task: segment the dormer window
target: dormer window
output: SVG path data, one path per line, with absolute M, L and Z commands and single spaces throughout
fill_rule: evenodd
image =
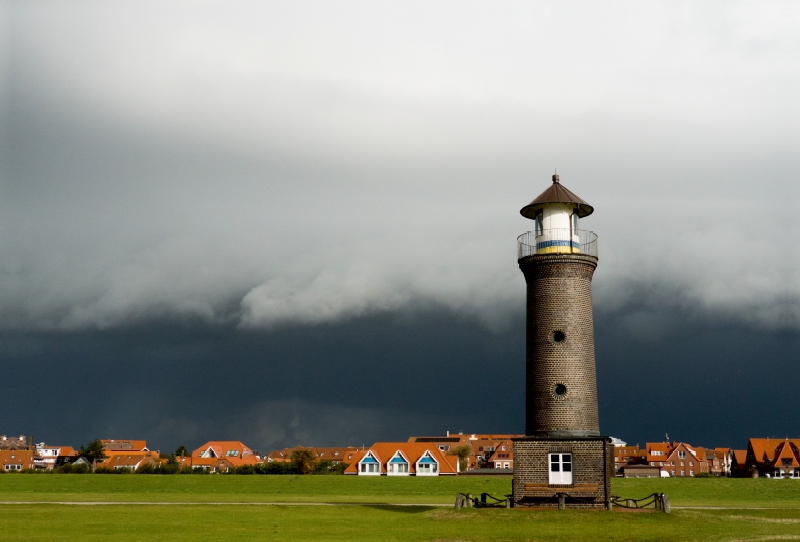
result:
M 426 476 L 424 475 L 438 476 L 438 462 L 434 459 L 430 453 L 426 451 L 423 455 L 417 462 L 416 470 L 418 475 Z
M 359 474 L 370 475 L 380 475 L 381 471 L 380 464 L 373 454 L 372 452 L 368 452 L 363 458 L 360 462 L 359 469 Z
M 409 475 L 409 463 L 401 453 L 398 449 L 387 465 L 387 475 Z

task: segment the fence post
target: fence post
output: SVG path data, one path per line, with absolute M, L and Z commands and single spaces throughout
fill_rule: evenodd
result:
M 670 513 L 670 505 L 668 496 L 666 494 L 662 494 L 663 504 L 663 511 L 668 514 Z
M 472 508 L 473 504 L 472 500 L 472 496 L 471 494 L 467 494 L 467 500 L 466 507 L 468 508 Z
M 563 493 L 559 493 L 558 496 L 558 509 L 560 510 L 564 510 L 565 508 L 565 494 Z

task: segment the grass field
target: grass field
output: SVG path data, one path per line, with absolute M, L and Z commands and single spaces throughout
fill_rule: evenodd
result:
M 456 510 L 424 504 L 453 503 L 456 492 L 480 493 L 484 491 L 500 496 L 510 491 L 510 479 L 496 477 L 410 478 L 317 476 L 0 475 L 0 500 L 19 502 L 117 502 L 109 506 L 79 506 L 48 504 L 0 504 L 0 540 L 107 540 L 124 538 L 128 540 L 193 540 L 204 538 L 247 540 L 553 540 L 800 540 L 800 481 L 756 479 L 692 479 L 614 480 L 613 493 L 628 497 L 642 497 L 657 490 L 668 494 L 675 509 L 672 514 L 587 511 L 533 511 L 521 509 Z M 361 506 L 279 506 L 258 503 L 361 503 Z M 718 509 L 683 509 L 679 507 L 722 507 Z M 423 506 L 395 507 L 387 504 L 415 504 Z M 172 504 L 121 504 L 127 502 Z

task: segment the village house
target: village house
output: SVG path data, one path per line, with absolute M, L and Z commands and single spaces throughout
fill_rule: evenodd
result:
M 35 453 L 34 458 L 35 467 L 51 470 L 57 465 L 59 465 L 71 458 L 77 457 L 77 452 L 72 446 L 57 446 L 47 445 L 43 443 L 36 444 L 34 449 Z
M 144 457 L 152 452 L 147 446 L 145 440 L 130 440 L 108 439 L 101 439 L 100 441 L 104 446 L 103 450 L 105 459 L 96 463 L 92 468 L 98 468 L 102 467 L 109 468 L 123 468 L 122 464 L 128 460 L 121 461 L 111 461 L 116 456 L 129 456 Z M 155 457 L 158 458 L 158 451 L 155 451 Z
M 115 454 L 109 457 L 102 463 L 102 467 L 109 469 L 129 469 L 134 471 L 145 465 L 150 465 L 154 467 L 159 463 L 157 453 L 148 452 L 142 453 L 123 453 Z
M 35 468 L 34 459 L 34 450 L 23 450 L 15 449 L 13 450 L 0 450 L 0 468 L 5 472 L 18 472 L 24 470 Z
M 482 468 L 503 469 L 513 469 L 514 467 L 513 442 L 509 440 L 500 440 L 493 447 L 493 451 L 491 451 L 482 464 Z
M 761 476 L 781 479 L 785 478 L 794 479 L 800 479 L 800 439 L 788 439 L 750 438 L 748 444 L 745 469 L 749 476 L 757 477 Z
M 380 442 L 362 451 L 353 453 L 353 461 L 343 473 L 364 476 L 378 476 L 382 475 L 393 476 L 429 476 L 454 475 L 459 472 L 458 457 L 444 454 L 438 447 L 430 443 L 410 442 Z
M 193 451 L 191 455 L 191 464 L 192 468 L 201 468 L 209 470 L 211 472 L 226 472 L 234 468 L 246 465 L 255 465 L 262 462 L 256 451 L 251 449 L 239 441 L 209 441 Z
M 651 466 L 655 466 L 664 467 L 664 463 L 671 451 L 674 443 L 670 442 L 663 442 L 659 443 L 646 443 L 646 462 Z
M 662 469 L 667 472 L 673 477 L 692 477 L 702 472 L 709 472 L 709 467 L 705 457 L 705 451 L 702 447 L 696 449 L 685 443 L 679 442 L 670 444 L 666 451 L 663 462 L 659 462 Z M 647 443 L 648 449 L 651 443 Z M 656 447 L 655 451 L 659 451 Z

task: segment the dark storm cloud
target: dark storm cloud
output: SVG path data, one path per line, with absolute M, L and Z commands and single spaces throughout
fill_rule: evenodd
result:
M 524 424 L 524 317 L 520 306 L 507 332 L 498 334 L 444 309 L 422 306 L 415 310 L 370 315 L 338 323 L 254 331 L 194 322 L 154 324 L 115 330 L 64 333 L 4 334 L 0 359 L 9 384 L 0 398 L 0 410 L 16 413 L 6 433 L 30 432 L 49 442 L 80 443 L 92 438 L 138 437 L 161 449 L 198 445 L 208 439 L 243 439 L 261 451 L 291 445 L 358 445 L 379 440 L 405 440 L 409 434 L 442 434 L 445 430 L 475 432 L 521 432 Z M 800 334 L 716 324 L 679 310 L 662 310 L 652 316 L 669 324 L 648 337 L 646 318 L 634 326 L 626 319 L 636 309 L 647 313 L 647 306 L 630 306 L 619 312 L 596 313 L 598 383 L 603 432 L 634 442 L 660 439 L 664 435 L 700 444 L 741 447 L 749 435 L 797 435 L 800 400 L 792 389 L 800 373 L 795 361 Z M 18 408 L 23 399 L 35 407 Z

